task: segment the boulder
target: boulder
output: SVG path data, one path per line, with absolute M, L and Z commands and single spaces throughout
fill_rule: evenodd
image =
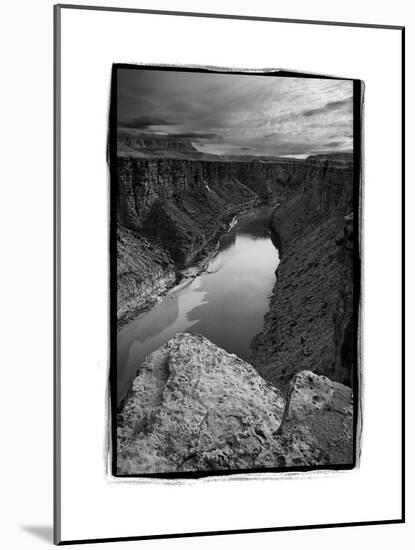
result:
M 353 466 L 353 394 L 350 388 L 342 384 L 332 381 L 326 377 L 317 375 L 310 371 L 302 371 L 296 375 L 290 383 L 287 404 L 279 431 L 280 438 L 281 452 L 286 458 L 286 466 L 300 465 L 309 466 L 325 465 L 338 466 Z
M 272 447 L 282 418 L 285 402 L 279 390 L 262 379 L 251 365 L 218 347 L 202 336 L 194 334 L 179 333 L 159 349 L 148 356 L 142 364 L 118 416 L 118 445 L 117 464 L 118 474 L 132 474 L 254 468 L 263 466 L 260 456 Z

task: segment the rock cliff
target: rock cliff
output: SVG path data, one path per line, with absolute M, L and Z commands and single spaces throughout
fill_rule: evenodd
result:
M 323 161 L 308 180 L 301 194 L 295 196 L 274 212 L 272 223 L 280 251 L 280 262 L 277 272 L 277 278 L 263 330 L 253 341 L 252 361 L 260 374 L 283 390 L 297 371 L 310 370 L 351 386 L 353 379 L 353 273 L 354 266 L 353 244 L 353 209 L 352 163 Z
M 183 333 L 176 336 L 145 359 L 119 413 L 117 424 L 118 430 L 117 471 L 118 475 L 134 475 L 168 472 L 242 470 L 298 466 L 351 465 L 353 460 L 352 425 L 352 394 L 349 388 L 309 372 L 301 372 L 291 382 L 287 403 L 279 390 L 259 376 L 253 366 L 219 348 L 202 336 Z
M 117 229 L 117 278 L 118 300 L 118 321 L 125 322 L 141 313 L 144 309 L 152 305 L 176 283 L 177 277 L 174 264 L 166 251 L 157 243 L 147 239 L 143 236 L 126 228 L 123 224 L 118 224 Z

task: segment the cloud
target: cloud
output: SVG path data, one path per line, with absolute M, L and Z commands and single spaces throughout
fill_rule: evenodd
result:
M 324 145 L 328 148 L 336 148 L 340 147 L 344 145 L 344 142 L 340 141 L 332 141 L 327 143 Z
M 191 140 L 210 139 L 222 139 L 220 135 L 218 134 L 213 133 L 191 132 L 182 132 L 184 133 L 179 133 L 169 134 L 169 139 L 180 139 L 178 140 L 187 139 Z
M 119 126 L 125 128 L 137 129 L 144 130 L 149 128 L 152 126 L 169 125 L 174 124 L 165 119 L 149 117 L 150 116 L 139 116 L 128 119 L 128 118 L 119 121 Z
M 343 100 L 337 101 L 331 101 L 327 103 L 323 106 L 318 108 L 310 109 L 302 112 L 301 115 L 307 117 L 323 114 L 338 110 L 347 107 L 352 108 L 352 98 L 350 97 Z
M 259 155 L 304 155 L 330 146 L 333 151 L 352 146 L 353 127 L 352 116 L 352 81 L 340 80 L 252 75 L 241 75 L 171 71 L 150 71 L 143 69 L 122 69 L 118 79 L 118 100 L 119 128 L 137 135 L 141 132 L 152 136 L 164 135 L 173 140 L 190 140 L 201 151 L 218 154 L 243 154 L 247 151 Z

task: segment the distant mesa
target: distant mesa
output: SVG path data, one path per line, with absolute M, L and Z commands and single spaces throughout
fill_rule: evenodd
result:
M 197 149 L 193 143 L 197 140 L 192 138 L 170 135 L 144 134 L 133 134 L 119 130 L 117 136 L 117 156 L 123 158 L 158 158 L 206 161 L 237 162 L 302 162 L 305 160 L 275 155 L 252 155 L 247 153 L 239 155 L 220 155 L 202 152 Z M 309 155 L 307 159 L 318 161 L 318 162 L 328 160 L 339 162 L 340 164 L 352 162 L 353 156 L 353 152 L 343 152 L 333 153 L 329 152 Z M 240 149 L 246 152 L 250 148 L 244 147 Z
M 193 154 L 199 152 L 193 145 L 189 139 L 170 139 L 166 136 L 160 135 L 140 135 L 136 136 L 132 135 L 119 133 L 117 137 L 117 148 L 118 154 L 123 153 L 131 154 L 136 153 L 139 151 L 152 155 L 159 154 L 164 154 L 167 152 Z

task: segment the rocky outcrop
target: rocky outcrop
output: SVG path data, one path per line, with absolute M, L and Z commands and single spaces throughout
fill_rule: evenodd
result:
M 354 461 L 353 430 L 353 395 L 350 388 L 342 384 L 334 382 L 324 376 L 319 376 L 309 371 L 301 371 L 290 381 L 286 407 L 279 431 L 279 443 L 282 455 L 287 459 L 286 466 L 307 465 L 335 465 L 340 466 L 353 465 Z
M 178 334 L 158 350 L 149 355 L 142 364 L 117 417 L 117 475 L 130 475 L 169 472 L 241 470 L 298 466 L 351 465 L 353 461 L 351 389 L 309 372 L 300 373 L 292 381 L 287 405 L 279 390 L 261 378 L 252 365 L 219 348 L 200 335 Z

